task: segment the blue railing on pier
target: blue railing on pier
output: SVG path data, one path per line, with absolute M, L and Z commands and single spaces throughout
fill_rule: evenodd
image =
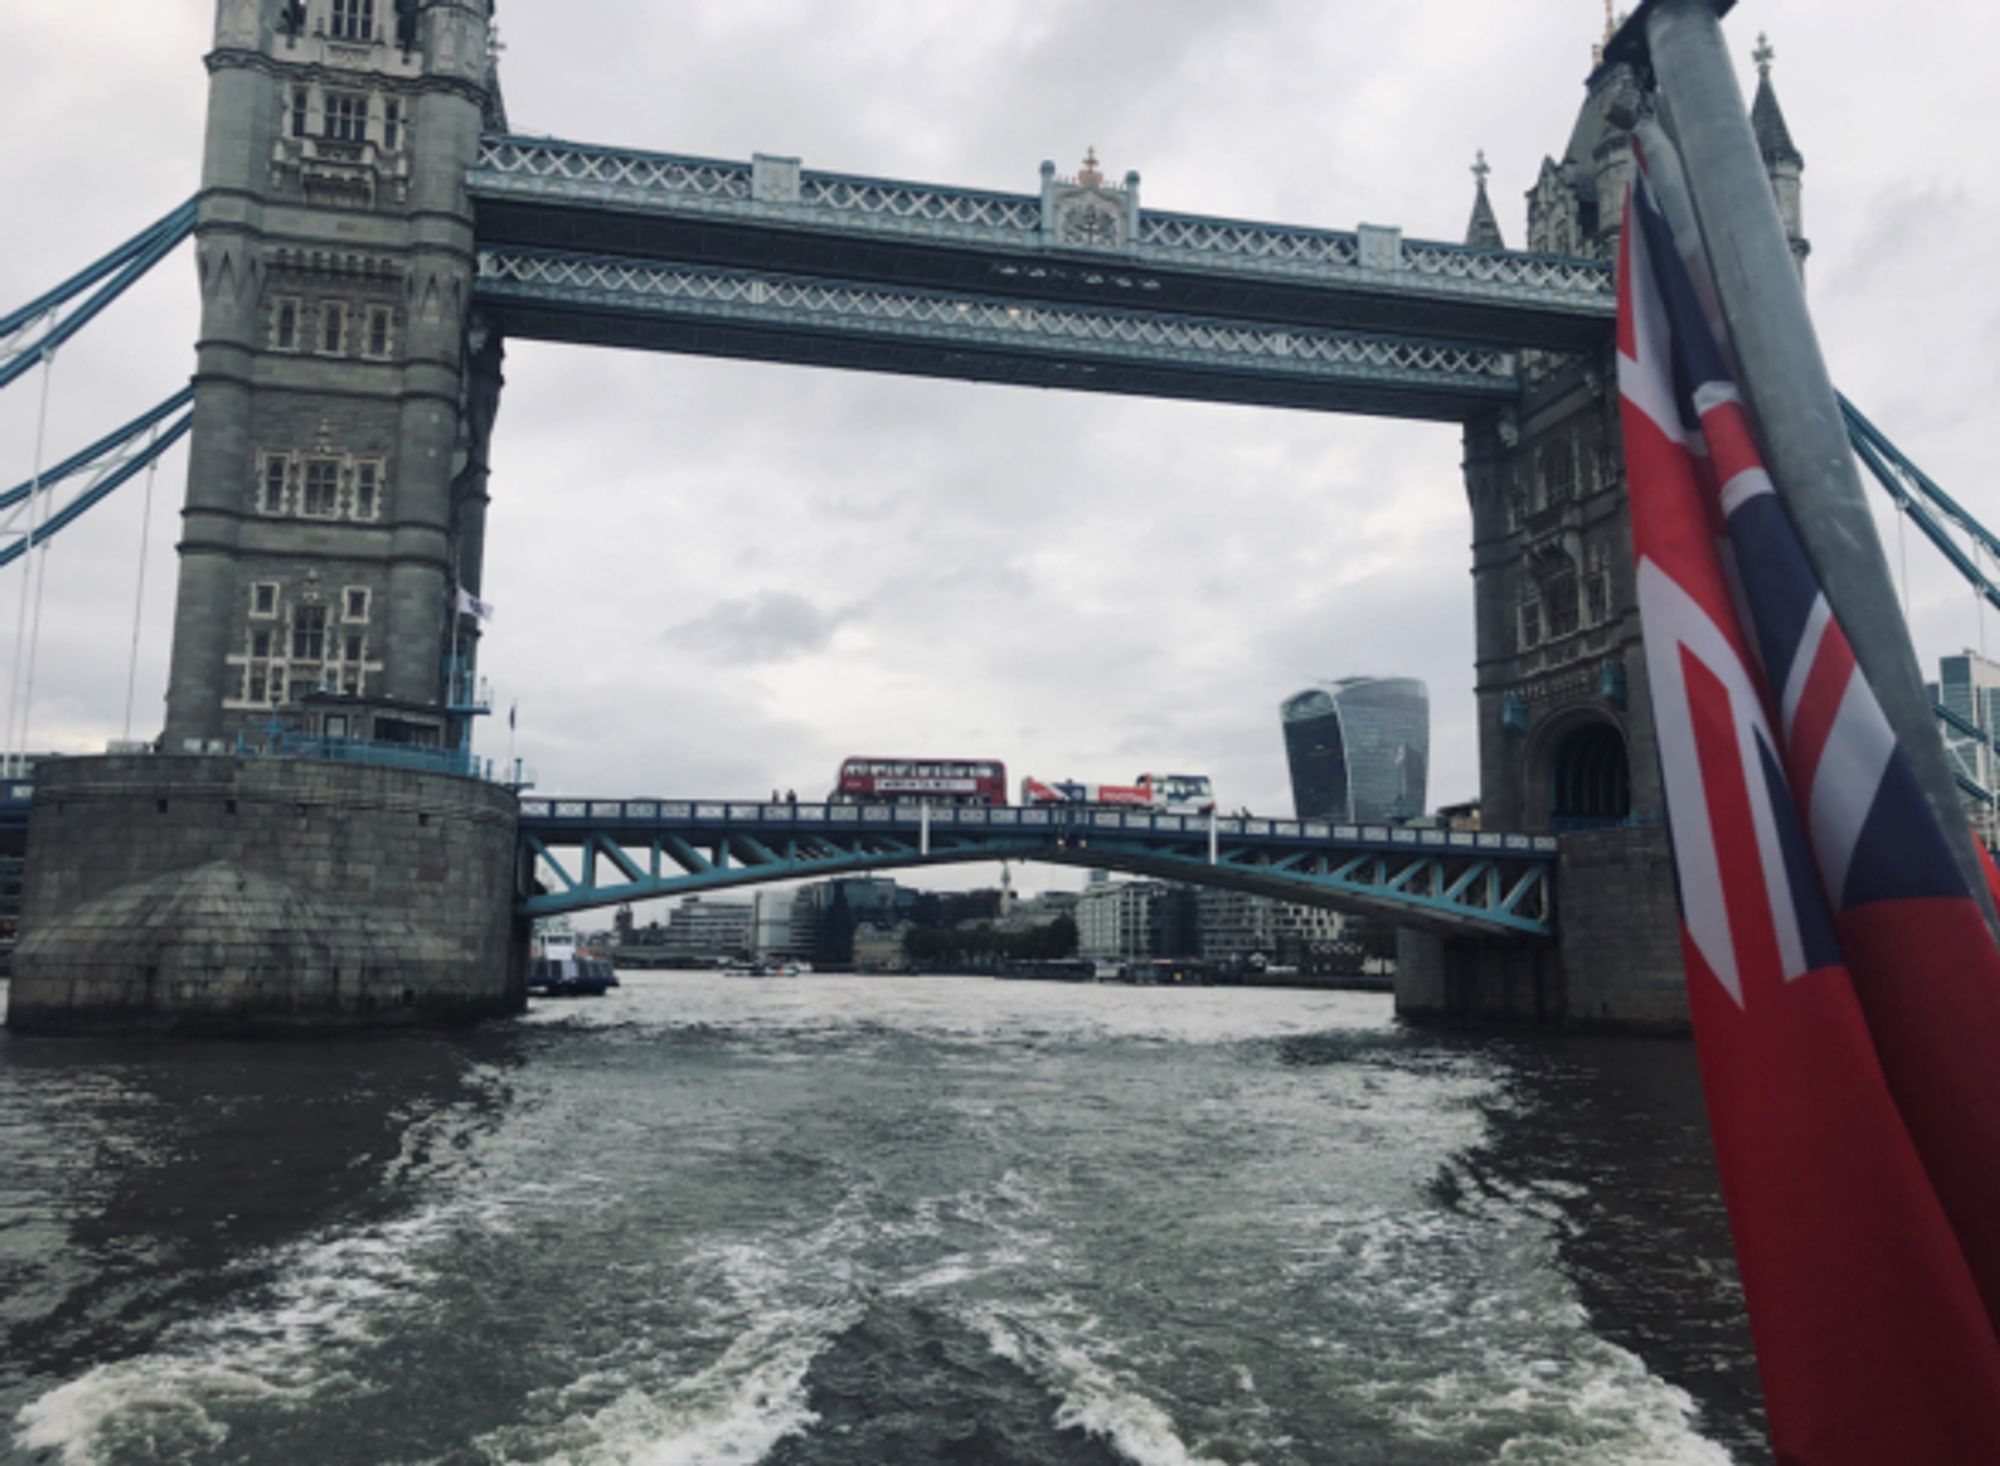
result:
M 25 829 L 33 793 L 32 779 L 17 779 L 0 779 L 0 829 Z
M 446 774 L 504 784 L 517 789 L 529 786 L 533 780 L 524 778 L 518 762 L 512 768 L 489 758 L 482 759 L 466 749 L 446 749 L 359 739 L 306 735 L 282 731 L 257 737 L 240 736 L 234 750 L 240 755 L 313 759 Z

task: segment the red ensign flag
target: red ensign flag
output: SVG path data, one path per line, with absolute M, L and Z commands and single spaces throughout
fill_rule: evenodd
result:
M 1705 1094 L 1779 1461 L 1819 1466 L 2000 1462 L 2000 954 L 1768 479 L 1707 300 L 1706 266 L 1674 189 L 1677 168 L 1662 134 L 1649 126 L 1638 153 L 1619 257 L 1618 368 L 1640 604 L 1664 792 L 1680 886 L 1684 955 Z

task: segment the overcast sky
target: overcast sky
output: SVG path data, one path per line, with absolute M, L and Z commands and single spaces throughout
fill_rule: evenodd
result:
M 1011 773 L 1121 781 L 1146 768 L 1212 772 L 1225 805 L 1289 811 L 1276 705 L 1311 679 L 1365 673 L 1421 675 L 1432 689 L 1432 801 L 1476 795 L 1468 541 L 1456 428 L 521 344 L 508 350 L 484 590 L 498 609 L 483 659 L 502 708 L 519 700 L 519 748 L 550 792 L 824 795 L 845 753 L 999 756 Z M 1393 223 L 1414 237 L 1462 238 L 1482 147 L 1507 242 L 1524 243 L 1524 190 L 1569 134 L 1603 16 L 1598 0 L 923 0 L 504 0 L 506 102 L 516 131 L 724 158 L 798 153 L 808 167 L 1033 193 L 1044 157 L 1070 172 L 1090 144 L 1113 176 L 1138 168 L 1148 206 L 1340 228 Z M 1984 111 L 2000 73 L 2000 7 L 1927 0 L 1743 0 L 1726 25 L 1748 94 L 1756 32 L 1769 30 L 1780 98 L 1804 155 L 1810 295 L 1836 380 L 1936 477 L 1989 523 L 2000 519 L 1988 434 L 2000 376 L 2000 193 Z M 199 177 L 210 0 L 6 0 L 0 7 L 0 96 L 12 143 L 0 153 L 0 310 L 20 303 L 190 195 Z M 52 548 L 32 744 L 86 752 L 121 734 L 143 503 L 137 482 Z M 53 372 L 47 454 L 58 457 L 175 390 L 190 373 L 197 314 L 191 254 L 185 250 L 63 353 Z M 133 733 L 158 732 L 168 652 L 184 449 L 160 472 L 146 572 Z M 1919 651 L 1926 665 L 1981 636 L 1970 595 L 1913 539 L 1909 559 Z M 0 484 L 28 477 L 39 387 L 30 377 L 0 395 Z M 0 572 L 0 657 L 12 652 L 21 569 Z M 481 748 L 506 751 L 499 718 Z

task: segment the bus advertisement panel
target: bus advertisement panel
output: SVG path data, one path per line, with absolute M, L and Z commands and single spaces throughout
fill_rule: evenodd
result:
M 1006 802 L 1006 776 L 1004 764 L 996 760 L 957 760 L 853 757 L 843 761 L 829 803 L 879 803 L 898 802 L 1004 806 Z

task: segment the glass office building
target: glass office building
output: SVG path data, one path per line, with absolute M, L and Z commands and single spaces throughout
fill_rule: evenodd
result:
M 1428 701 L 1426 685 L 1419 679 L 1355 677 L 1321 684 L 1288 698 L 1280 707 L 1297 817 L 1356 823 L 1414 818 L 1426 812 L 1428 747 Z

